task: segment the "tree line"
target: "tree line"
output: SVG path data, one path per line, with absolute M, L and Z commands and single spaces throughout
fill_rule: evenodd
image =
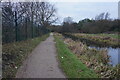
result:
M 54 5 L 49 3 L 50 2 L 2 2 L 2 41 L 3 43 L 7 43 L 17 41 L 25 40 L 31 38 L 37 37 L 49 32 L 49 31 L 46 27 L 50 25 L 55 22 L 56 22 L 57 18 L 58 19 L 56 15 L 56 9 Z
M 62 25 L 57 25 L 57 26 L 55 25 L 51 26 L 50 30 L 63 33 L 65 32 L 80 33 L 78 32 L 85 33 L 113 33 L 120 32 L 120 20 L 118 19 L 113 19 L 115 20 L 110 19 L 109 15 L 110 15 L 108 12 L 106 13 L 102 13 L 96 16 L 95 19 L 91 19 L 87 18 L 79 21 L 78 23 L 73 21 L 73 18 L 69 17 L 64 18 Z

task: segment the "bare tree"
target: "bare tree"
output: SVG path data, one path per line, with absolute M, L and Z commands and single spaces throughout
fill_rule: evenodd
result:
M 105 20 L 109 19 L 109 15 L 111 15 L 107 12 L 108 13 L 102 13 L 96 16 L 95 19 L 96 20 Z
M 41 10 L 39 10 L 41 14 L 39 14 L 41 20 L 40 21 L 41 25 L 45 27 L 47 27 L 47 25 L 49 25 L 55 22 L 57 22 L 55 21 L 59 18 L 56 17 L 56 8 L 54 7 L 55 6 L 47 2 L 41 2 L 40 4 L 40 8 L 39 9 Z
M 3 5 L 2 6 L 3 10 L 2 8 L 3 12 L 2 10 L 3 25 L 4 31 L 3 29 L 4 33 L 3 31 L 4 34 L 3 34 L 5 38 L 4 40 L 10 40 L 8 41 L 4 41 L 7 42 L 14 40 L 19 41 L 19 40 L 23 40 L 25 38 L 27 39 L 28 37 L 32 37 L 32 38 L 39 34 L 40 36 L 40 33 L 43 33 L 47 31 L 46 27 L 57 21 L 58 17 L 57 19 L 56 13 L 56 9 L 54 5 L 49 3 L 50 2 L 15 2 L 17 3 L 9 2 L 5 2 L 1 4 Z M 11 40 L 9 39 L 10 37 L 11 39 Z M 9 29 L 7 28 L 10 27 Z M 12 33 L 11 35 L 9 34 Z
M 71 17 L 67 17 L 63 19 L 65 20 L 63 22 L 67 23 L 71 24 L 69 23 L 73 23 L 73 18 Z
M 12 9 L 13 4 L 12 4 L 9 2 L 4 2 L 6 3 L 2 3 L 2 23 L 3 31 L 1 32 L 5 35 L 2 35 L 3 39 L 4 42 L 8 42 L 12 40 L 13 39 L 15 38 L 13 37 L 9 37 L 11 36 L 15 36 L 13 35 L 12 35 L 14 31 L 14 13 Z
M 100 20 L 104 19 L 104 14 L 106 13 L 102 13 L 98 15 L 95 17 L 95 20 Z
M 108 20 L 110 15 L 108 12 L 105 14 L 105 20 Z

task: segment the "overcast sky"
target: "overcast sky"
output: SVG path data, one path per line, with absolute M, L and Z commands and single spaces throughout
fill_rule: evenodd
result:
M 54 3 L 57 9 L 57 13 L 58 13 L 60 19 L 59 23 L 60 23 L 62 22 L 64 17 L 68 17 L 68 16 L 72 17 L 75 22 L 77 22 L 83 19 L 88 18 L 92 19 L 92 18 L 94 19 L 96 15 L 98 15 L 103 12 L 106 12 L 104 13 L 109 12 L 110 14 L 110 18 L 115 19 L 119 18 L 118 17 L 118 2 L 56 2 Z
M 75 22 L 79 22 L 77 21 L 87 18 L 93 19 L 92 18 L 94 19 L 96 15 L 97 15 L 103 12 L 109 12 L 110 14 L 110 18 L 115 19 L 119 18 L 118 17 L 118 1 L 120 1 L 120 0 L 10 0 L 13 1 L 26 1 L 24 2 L 29 1 L 47 1 L 52 3 L 55 4 L 56 8 L 57 8 L 57 12 L 60 20 L 59 23 L 60 23 L 64 20 L 62 19 L 69 16 L 72 17 Z M 4 1 L 9 1 L 7 0 L 1 0 Z

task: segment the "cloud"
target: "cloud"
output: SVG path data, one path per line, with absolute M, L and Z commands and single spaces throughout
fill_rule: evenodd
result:
M 58 9 L 58 13 L 61 18 L 62 21 L 63 19 L 63 18 L 68 16 L 73 17 L 74 21 L 78 22 L 78 21 L 83 19 L 86 18 L 90 18 L 90 19 L 95 17 L 97 15 L 103 12 L 108 12 L 110 13 L 110 17 L 113 18 L 118 18 L 118 8 L 117 4 L 119 3 L 115 2 L 58 2 L 57 1 L 56 6 Z

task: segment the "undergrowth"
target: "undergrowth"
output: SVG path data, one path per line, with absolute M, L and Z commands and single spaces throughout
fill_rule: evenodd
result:
M 42 41 L 46 39 L 49 35 L 50 34 L 45 34 L 47 35 L 44 35 L 40 37 L 35 38 L 23 41 L 10 43 L 6 44 L 5 43 L 2 47 L 2 68 L 3 76 L 2 74 L 3 78 L 10 78 L 15 77 L 15 75 L 18 69 L 22 64 L 23 62 L 35 47 Z

